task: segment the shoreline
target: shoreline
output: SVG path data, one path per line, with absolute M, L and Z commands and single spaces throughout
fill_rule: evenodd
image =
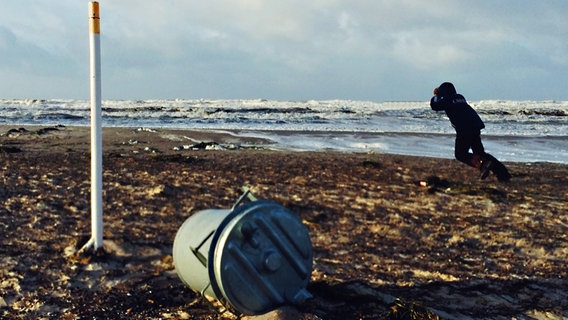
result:
M 129 145 L 132 152 L 144 152 L 146 147 L 154 151 L 169 154 L 186 150 L 189 146 L 201 143 L 203 148 L 222 150 L 233 150 L 241 148 L 264 149 L 288 152 L 324 152 L 389 154 L 407 156 L 427 157 L 441 159 L 453 159 L 453 134 L 428 134 L 418 135 L 411 133 L 374 133 L 313 131 L 315 132 L 234 130 L 137 127 L 103 127 L 103 150 L 111 152 Z M 482 138 L 488 151 L 504 162 L 568 164 L 568 159 L 563 156 L 563 149 L 557 147 L 565 145 L 563 137 L 507 137 L 484 135 Z M 9 144 L 24 143 L 38 137 L 44 144 L 52 141 L 53 146 L 61 144 L 61 140 L 66 140 L 68 145 L 81 150 L 90 149 L 90 126 L 72 126 L 0 125 L 0 143 Z M 508 150 L 508 146 L 517 146 L 523 143 L 534 147 L 529 152 L 535 152 L 531 161 L 531 155 L 520 156 L 517 152 Z M 542 155 L 542 149 L 546 143 L 556 143 L 557 155 Z M 492 150 L 503 150 L 504 154 L 495 154 Z M 14 132 L 8 137 L 8 132 L 21 129 L 23 132 Z M 27 148 L 33 149 L 33 145 L 28 144 Z M 509 158 L 518 159 L 514 161 L 508 160 Z M 43 134 L 49 131 L 49 135 Z

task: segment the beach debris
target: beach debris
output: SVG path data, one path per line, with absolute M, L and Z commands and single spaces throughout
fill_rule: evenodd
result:
M 223 148 L 222 146 L 215 142 L 199 142 L 201 143 L 194 144 L 192 147 L 192 149 L 196 149 L 215 150 L 222 150 Z
M 140 127 L 135 130 L 135 132 L 147 132 L 154 133 L 158 131 L 150 128 Z
M 430 176 L 425 179 L 421 180 L 417 182 L 417 185 L 421 187 L 428 188 L 428 192 L 430 193 L 434 193 L 442 189 L 449 191 L 450 187 L 450 182 L 437 176 Z
M 226 149 L 222 146 L 218 144 L 212 144 L 207 146 L 206 145 L 205 150 L 222 150 Z
M 58 125 L 54 127 L 49 127 L 41 128 L 36 131 L 32 131 L 28 130 L 25 128 L 21 127 L 16 129 L 9 129 L 5 135 L 9 137 L 17 137 L 23 135 L 31 134 L 44 135 L 55 131 L 59 131 L 60 129 L 66 127 L 62 125 Z
M 22 149 L 18 147 L 12 146 L 8 146 L 0 145 L 0 153 L 17 153 L 22 152 Z
M 125 143 L 122 144 L 135 145 L 141 143 L 137 140 L 134 139 L 130 139 Z
M 298 217 L 282 206 L 272 201 L 256 200 L 247 187 L 231 209 L 210 209 L 198 211 L 190 216 L 182 225 L 176 234 L 172 250 L 175 269 L 180 279 L 189 287 L 203 296 L 212 298 L 222 303 L 226 309 L 247 315 L 256 315 L 265 313 L 285 305 L 301 305 L 313 296 L 306 289 L 311 277 L 313 261 L 311 240 L 307 229 Z M 251 202 L 241 203 L 248 198 Z
M 6 136 L 11 137 L 19 136 L 19 135 L 28 133 L 31 132 L 22 127 L 22 128 L 15 129 L 11 129 L 7 131 Z
M 59 131 L 61 129 L 58 129 L 64 126 L 58 126 L 56 127 L 48 127 L 39 129 L 36 133 L 39 135 L 42 135 L 50 133 L 55 131 Z
M 159 150 L 151 147 L 146 147 L 143 149 L 145 152 L 156 153 L 162 153 Z
M 197 142 L 199 143 L 191 144 L 181 145 L 173 147 L 173 151 L 194 150 L 192 151 L 201 150 L 210 150 L 214 151 L 229 150 L 252 149 L 259 150 L 263 149 L 262 147 L 252 146 L 248 147 L 232 143 L 226 144 L 220 144 L 216 142 Z
M 377 161 L 373 160 L 366 160 L 362 162 L 363 166 L 368 167 L 375 169 L 380 169 L 384 168 L 384 165 L 381 163 Z
M 193 145 L 184 145 L 180 146 L 177 146 L 173 147 L 173 150 L 176 151 L 188 150 L 192 148 Z
M 412 301 L 408 302 L 400 298 L 398 298 L 390 305 L 390 309 L 387 314 L 385 318 L 388 319 L 413 320 L 437 320 L 441 318 L 438 315 L 431 311 L 419 302 Z
M 223 146 L 215 142 L 199 142 L 199 143 L 188 145 L 177 146 L 172 149 L 176 151 L 187 150 L 223 150 L 228 149 Z

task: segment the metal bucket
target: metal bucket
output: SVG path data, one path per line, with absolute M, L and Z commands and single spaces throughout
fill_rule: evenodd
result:
M 299 218 L 280 205 L 270 201 L 255 201 L 237 206 L 230 210 L 214 209 L 199 211 L 187 219 L 177 232 L 173 247 L 173 257 L 176 270 L 181 280 L 194 290 L 228 304 L 240 313 L 251 315 L 264 313 L 283 305 L 302 303 L 312 295 L 306 290 L 312 271 L 312 247 L 307 229 L 301 222 Z

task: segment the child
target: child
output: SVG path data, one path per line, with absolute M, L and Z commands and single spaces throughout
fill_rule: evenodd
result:
M 434 89 L 434 95 L 430 102 L 431 108 L 436 111 L 445 111 L 445 112 L 456 131 L 455 150 L 455 155 L 456 159 L 468 165 L 480 169 L 480 179 L 485 179 L 491 171 L 496 175 L 499 181 L 509 181 L 511 177 L 507 169 L 504 165 L 491 155 L 485 152 L 481 141 L 480 132 L 485 126 L 483 122 L 475 110 L 470 106 L 462 95 L 457 93 L 453 84 L 449 82 L 444 82 L 438 88 Z M 471 149 L 473 153 L 468 152 Z

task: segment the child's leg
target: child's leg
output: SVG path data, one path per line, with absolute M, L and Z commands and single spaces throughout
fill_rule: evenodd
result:
M 456 136 L 455 145 L 455 158 L 461 162 L 473 167 L 479 168 L 478 163 L 480 161 L 474 161 L 474 155 L 468 151 L 472 144 L 472 135 L 469 133 L 463 133 L 458 132 Z
M 471 148 L 474 154 L 482 156 L 486 153 L 485 152 L 481 139 L 479 130 L 478 132 L 472 133 L 470 142 Z
M 490 159 L 488 159 L 485 152 L 483 144 L 482 144 L 479 131 L 472 133 L 471 140 L 471 148 L 473 152 L 473 160 L 471 161 L 474 161 L 476 165 L 474 166 L 477 168 L 482 169 L 483 164 L 485 163 L 485 167 L 486 166 L 491 164 L 486 162 Z
M 478 154 L 481 155 L 482 161 L 490 161 L 490 169 L 497 177 L 499 181 L 506 181 L 510 180 L 511 176 L 507 169 L 500 161 L 490 154 L 486 153 L 484 149 L 483 145 L 481 141 L 480 135 L 476 135 L 478 136 L 472 138 L 472 143 L 471 147 L 474 154 Z

